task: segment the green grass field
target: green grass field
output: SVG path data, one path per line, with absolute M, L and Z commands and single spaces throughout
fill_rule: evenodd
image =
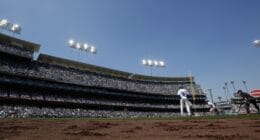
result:
M 192 116 L 182 117 L 178 116 L 168 117 L 152 117 L 146 118 L 148 117 L 130 118 L 6 118 L 4 119 L 21 120 L 79 120 L 96 121 L 108 121 L 106 120 L 115 121 L 132 120 L 210 120 L 227 119 L 250 119 L 254 120 L 256 119 L 260 119 L 260 114 L 252 114 L 248 115 L 244 114 L 242 115 L 224 115 L 206 116 Z

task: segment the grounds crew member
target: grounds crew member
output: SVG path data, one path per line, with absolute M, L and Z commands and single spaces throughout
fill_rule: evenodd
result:
M 258 111 L 259 113 L 259 108 L 257 104 L 256 99 L 247 93 L 242 91 L 243 90 L 238 90 L 237 94 L 241 97 L 242 97 L 243 101 L 244 99 L 245 104 L 245 108 L 248 114 L 250 113 L 250 108 L 249 110 L 250 103 L 253 104 Z
M 189 94 L 189 93 L 186 89 L 185 90 L 183 86 L 181 86 L 178 91 L 177 93 L 180 97 L 181 98 L 180 101 L 180 105 L 181 115 L 183 116 L 184 115 L 183 110 L 183 104 L 185 104 L 186 108 L 187 111 L 189 116 L 191 115 L 190 106 L 192 106 L 191 102 L 189 101 L 187 97 Z

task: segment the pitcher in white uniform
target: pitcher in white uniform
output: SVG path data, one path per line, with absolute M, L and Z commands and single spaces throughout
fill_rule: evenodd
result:
M 179 95 L 181 99 L 180 100 L 180 105 L 181 115 L 183 116 L 184 115 L 183 110 L 183 104 L 185 104 L 187 112 L 189 116 L 191 115 L 190 106 L 192 105 L 190 101 L 189 101 L 187 97 L 189 94 L 189 92 L 185 89 L 184 88 L 182 85 L 179 89 L 177 94 Z

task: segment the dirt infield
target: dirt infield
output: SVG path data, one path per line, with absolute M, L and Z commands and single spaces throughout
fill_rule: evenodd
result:
M 28 140 L 32 139 L 43 140 L 51 139 L 60 140 L 115 140 L 119 139 L 136 140 L 204 140 L 259 140 L 260 136 L 260 115 L 259 117 L 248 119 L 244 118 L 228 119 L 197 119 L 165 120 L 98 120 L 76 119 L 0 119 L 0 140 L 13 140 L 11 139 Z

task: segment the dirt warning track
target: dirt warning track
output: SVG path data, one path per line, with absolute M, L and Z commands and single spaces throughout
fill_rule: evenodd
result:
M 145 140 L 173 140 L 171 139 L 180 140 L 259 140 L 260 136 L 260 117 L 252 119 L 247 119 L 243 118 L 237 119 L 221 119 L 207 120 L 203 119 L 195 120 L 144 120 L 98 120 L 76 119 L 0 119 L 0 140 L 26 140 L 31 139 L 44 140 L 48 139 L 63 140 L 104 140 L 114 140 L 119 139 L 136 140 L 140 139 Z

